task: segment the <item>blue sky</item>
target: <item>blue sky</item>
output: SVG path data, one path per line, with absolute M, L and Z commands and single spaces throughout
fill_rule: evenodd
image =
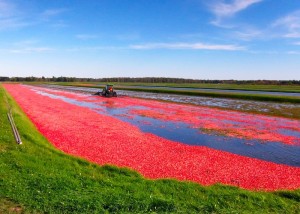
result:
M 43 76 L 47 77 L 58 76 L 81 77 L 173 77 L 199 79 L 278 79 L 287 80 L 291 79 L 300 80 L 300 0 L 294 0 L 116 0 L 0 0 L 0 76 Z

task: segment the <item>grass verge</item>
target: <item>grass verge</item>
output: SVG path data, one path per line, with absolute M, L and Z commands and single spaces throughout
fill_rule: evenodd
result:
M 271 192 L 252 192 L 229 186 L 217 185 L 206 187 L 190 182 L 180 182 L 173 180 L 150 180 L 143 178 L 140 174 L 128 169 L 111 166 L 99 166 L 88 162 L 82 159 L 66 155 L 53 147 L 38 131 L 14 101 L 0 85 L 0 191 L 0 213 L 173 213 L 243 213 L 300 213 L 300 190 Z M 6 115 L 7 111 L 6 96 L 8 97 L 8 103 L 13 107 L 13 115 L 23 142 L 22 146 L 16 144 Z

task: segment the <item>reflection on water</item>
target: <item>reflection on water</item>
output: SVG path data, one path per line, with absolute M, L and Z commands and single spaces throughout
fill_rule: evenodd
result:
M 275 142 L 262 143 L 262 141 L 242 139 L 233 137 L 223 136 L 217 133 L 207 133 L 206 131 L 195 128 L 189 124 L 182 122 L 167 121 L 138 115 L 133 113 L 133 110 L 149 109 L 148 107 L 135 105 L 136 106 L 119 107 L 116 105 L 113 99 L 100 99 L 103 101 L 89 102 L 65 97 L 62 95 L 56 95 L 38 90 L 36 87 L 34 90 L 39 94 L 53 98 L 62 100 L 69 103 L 89 108 L 99 113 L 114 117 L 126 122 L 130 123 L 138 127 L 144 132 L 152 133 L 167 139 L 190 145 L 204 146 L 241 155 L 293 166 L 300 167 L 300 145 L 293 146 Z M 287 135 L 299 137 L 300 133 L 297 131 L 288 130 L 283 127 L 280 131 Z M 238 126 L 240 122 L 228 120 L 227 122 Z M 264 121 L 260 121 L 261 128 L 265 127 Z M 93 96 L 87 96 L 87 100 L 94 100 Z M 123 96 L 127 92 L 118 92 Z

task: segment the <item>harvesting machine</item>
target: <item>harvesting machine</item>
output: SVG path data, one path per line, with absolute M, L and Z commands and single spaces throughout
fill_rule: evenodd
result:
M 99 95 L 107 97 L 117 97 L 117 94 L 114 90 L 113 85 L 106 85 L 103 89 L 101 93 L 100 91 L 95 94 L 98 95 Z

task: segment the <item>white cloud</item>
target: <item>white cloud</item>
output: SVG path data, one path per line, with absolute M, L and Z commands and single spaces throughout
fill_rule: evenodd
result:
M 42 24 L 48 22 L 49 26 L 53 28 L 58 29 L 68 27 L 68 25 L 64 20 L 60 19 L 60 15 L 70 10 L 66 8 L 56 8 L 54 9 L 48 9 L 39 14 L 37 18 L 39 22 L 39 24 Z
M 50 47 L 45 46 L 41 44 L 38 43 L 40 43 L 39 40 L 33 39 L 25 39 L 13 43 L 9 46 L 11 47 L 6 48 L 5 52 L 10 53 L 24 54 L 33 53 L 49 53 L 55 51 L 55 49 Z
M 87 40 L 96 39 L 99 37 L 97 35 L 91 34 L 78 34 L 74 36 L 77 37 L 75 38 L 82 40 Z
M 277 55 L 282 53 L 282 52 L 274 50 L 247 50 L 247 53 L 255 54 L 268 55 Z
M 25 54 L 28 53 L 46 53 L 53 52 L 55 49 L 47 47 L 28 47 L 24 48 L 14 49 L 7 50 L 11 53 Z
M 14 5 L 12 4 L 8 1 L 4 0 L 0 0 L 0 18 L 3 17 L 12 15 L 12 14 L 14 11 Z
M 299 10 L 291 13 L 275 21 L 272 25 L 273 28 L 279 28 L 277 29 L 283 31 L 282 33 L 282 37 L 291 38 L 300 38 L 300 10 Z
M 38 21 L 31 19 L 30 21 L 29 16 L 26 15 L 26 11 L 21 10 L 19 6 L 14 4 L 7 0 L 0 0 L 0 30 L 3 31 L 3 30 L 20 29 L 29 26 L 35 25 Z
M 231 0 L 230 3 L 227 3 L 223 0 L 216 0 L 209 4 L 209 8 L 212 13 L 216 16 L 214 21 L 210 22 L 213 24 L 220 27 L 230 28 L 233 27 L 229 25 L 225 25 L 221 22 L 225 19 L 233 16 L 237 13 L 248 8 L 249 7 L 254 4 L 262 1 L 264 0 Z
M 234 0 L 230 2 L 232 3 L 224 3 L 224 1 L 220 0 L 219 1 L 215 1 L 211 6 L 211 9 L 214 14 L 219 17 L 223 17 L 232 16 L 237 13 L 243 10 L 244 10 L 253 4 L 263 1 L 261 0 Z
M 300 16 L 300 10 L 296 11 L 295 11 L 275 21 L 274 26 L 284 26 L 290 29 L 296 29 L 300 28 L 300 22 L 299 24 Z
M 109 51 L 120 50 L 129 49 L 125 47 L 111 46 L 91 46 L 93 47 L 89 46 L 81 46 L 79 47 L 73 47 L 65 49 L 65 51 L 70 52 L 74 52 L 91 51 L 104 51 L 102 50 Z
M 38 40 L 30 39 L 26 40 L 23 40 L 13 43 L 13 46 L 23 47 L 26 46 L 33 45 L 38 43 Z
M 135 32 L 130 33 L 120 34 L 116 36 L 116 39 L 120 40 L 124 40 L 126 41 L 131 40 L 135 40 L 140 39 L 140 34 Z
M 300 51 L 288 51 L 287 54 L 292 55 L 300 55 Z
M 300 38 L 300 32 L 290 32 L 292 33 L 288 33 L 284 35 L 284 37 L 291 38 Z
M 246 50 L 246 48 L 242 46 L 234 45 L 231 44 L 227 45 L 214 44 L 192 43 L 149 43 L 145 44 L 138 44 L 126 46 L 95 46 L 91 47 L 89 46 L 79 47 L 75 47 L 67 49 L 65 50 L 69 52 L 88 51 L 99 51 L 108 50 L 112 51 L 125 50 L 154 50 L 159 49 L 180 50 L 210 50 L 231 51 L 241 51 Z
M 292 43 L 295 45 L 300 45 L 300 41 L 298 42 Z
M 233 32 L 233 37 L 241 40 L 247 41 L 251 41 L 251 40 L 259 38 L 264 36 L 264 32 L 260 30 L 252 28 L 246 28 L 242 29 L 238 31 Z
M 263 29 L 258 29 L 254 27 L 248 26 L 243 26 L 239 28 L 241 29 L 234 31 L 236 32 L 231 32 L 233 38 L 242 40 L 249 41 L 256 39 L 267 40 L 278 39 L 282 38 L 286 39 L 290 39 L 293 41 L 289 44 L 299 45 L 298 43 L 292 42 L 296 40 L 294 39 L 300 38 L 300 10 L 298 10 L 290 13 L 272 22 L 267 26 Z
M 57 8 L 55 9 L 48 9 L 43 12 L 41 13 L 43 14 L 41 14 L 43 18 L 49 18 L 55 16 L 57 16 L 69 10 L 65 8 Z
M 0 30 L 10 29 L 22 27 L 27 25 L 27 23 L 22 20 L 18 15 L 18 11 L 16 9 L 15 4 L 14 6 L 11 2 L 4 0 L 0 0 Z
M 52 24 L 50 26 L 56 29 L 65 28 L 69 26 L 64 20 L 58 20 L 56 21 Z
M 20 28 L 32 25 L 32 23 L 24 20 L 22 18 L 16 17 L 7 17 L 9 18 L 4 18 L 0 19 L 0 30 L 13 29 Z
M 13 4 L 12 1 L 6 0 L 0 0 L 0 30 L 20 29 L 25 27 L 42 24 L 49 21 L 52 18 L 58 16 L 63 13 L 67 11 L 69 10 L 65 8 L 48 9 L 41 13 L 29 14 L 28 11 L 22 10 L 22 6 L 17 4 Z M 64 20 L 56 20 L 56 23 L 52 23 L 51 27 L 52 26 L 57 28 L 58 27 L 64 27 L 68 26 L 62 21 Z
M 183 49 L 190 50 L 217 50 L 230 51 L 245 50 L 245 47 L 234 45 L 229 44 L 229 45 L 212 44 L 196 43 L 148 43 L 150 44 L 132 45 L 129 47 L 132 49 L 142 50 L 159 49 L 180 49 L 185 50 Z

